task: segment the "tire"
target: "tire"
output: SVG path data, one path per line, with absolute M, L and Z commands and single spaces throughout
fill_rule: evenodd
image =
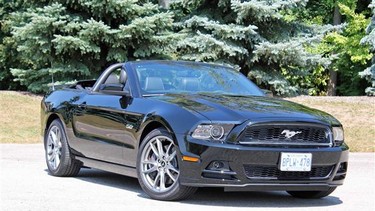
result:
M 137 161 L 137 174 L 139 183 L 141 187 L 147 195 L 154 199 L 168 201 L 175 201 L 185 199 L 194 193 L 198 188 L 192 187 L 184 186 L 179 183 L 179 175 L 180 177 L 179 164 L 180 159 L 179 156 L 178 149 L 174 143 L 171 135 L 163 128 L 158 128 L 150 132 L 143 140 L 138 152 Z
M 63 125 L 59 119 L 55 119 L 50 125 L 44 138 L 45 154 L 46 161 L 49 173 L 54 176 L 66 177 L 71 176 L 76 176 L 79 172 L 81 167 L 81 163 L 73 158 L 69 148 L 65 131 Z
M 325 191 L 287 191 L 290 195 L 297 198 L 312 199 L 316 199 L 325 197 L 331 194 L 336 188 L 337 187 L 332 187 Z

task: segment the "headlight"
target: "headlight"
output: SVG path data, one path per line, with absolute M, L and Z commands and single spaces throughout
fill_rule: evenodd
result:
M 332 130 L 333 134 L 333 138 L 336 146 L 340 146 L 344 141 L 344 132 L 342 128 L 343 127 L 333 127 Z
M 225 138 L 234 126 L 233 124 L 201 124 L 196 127 L 192 134 L 192 137 L 196 139 L 213 140 L 221 140 Z

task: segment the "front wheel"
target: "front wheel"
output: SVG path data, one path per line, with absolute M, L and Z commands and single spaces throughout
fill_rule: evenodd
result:
M 184 186 L 179 183 L 180 172 L 179 167 L 179 162 L 177 150 L 178 150 L 170 134 L 164 129 L 159 128 L 152 131 L 144 138 L 142 143 L 138 152 L 137 165 L 137 171 L 139 183 L 142 188 L 151 198 L 170 201 L 175 200 L 181 200 L 186 198 L 193 194 L 196 190 L 196 188 Z
M 313 199 L 322 198 L 327 196 L 331 194 L 336 188 L 337 187 L 332 187 L 325 191 L 287 191 L 288 193 L 294 197 L 298 198 Z

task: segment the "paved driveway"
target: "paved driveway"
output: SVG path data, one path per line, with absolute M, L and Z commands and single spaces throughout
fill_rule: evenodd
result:
M 147 211 L 168 210 L 176 211 L 219 210 L 311 210 L 357 210 L 361 211 L 370 210 L 375 210 L 375 153 L 350 153 L 349 172 L 345 184 L 337 189 L 332 195 L 323 199 L 306 200 L 293 198 L 284 192 L 251 192 L 229 193 L 224 192 L 220 189 L 201 189 L 190 199 L 179 202 L 164 202 L 149 199 L 142 191 L 136 179 L 97 170 L 83 169 L 76 178 L 59 178 L 48 175 L 44 159 L 43 146 L 39 144 L 20 145 L 16 144 L 0 144 L 0 179 L 1 183 L 0 200 L 0 210 L 98 210 L 102 211 L 109 210 L 143 210 Z

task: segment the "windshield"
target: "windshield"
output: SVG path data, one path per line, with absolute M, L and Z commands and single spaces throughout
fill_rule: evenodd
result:
M 170 62 L 156 61 L 154 62 L 134 62 L 132 65 L 137 74 L 141 90 L 143 96 L 158 94 L 177 93 L 207 94 L 214 93 L 229 95 L 238 95 L 245 96 L 249 95 L 256 96 L 264 96 L 263 92 L 255 85 L 240 73 L 231 68 L 222 66 L 193 62 Z

